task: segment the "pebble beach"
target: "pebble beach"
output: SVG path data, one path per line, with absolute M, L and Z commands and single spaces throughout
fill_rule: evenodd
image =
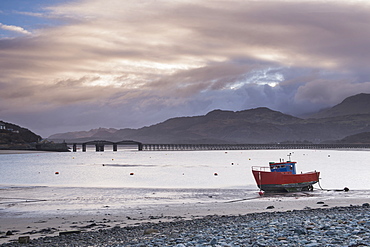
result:
M 179 219 L 169 222 L 147 223 L 132 227 L 117 227 L 89 232 L 65 232 L 59 236 L 38 238 L 30 241 L 26 246 L 130 246 L 134 247 L 165 246 L 175 246 L 179 247 L 190 246 L 312 246 L 370 246 L 370 223 L 369 204 L 365 203 L 360 206 L 339 207 L 315 209 L 307 208 L 303 210 L 296 210 L 284 212 L 272 212 L 256 213 L 234 216 L 228 216 L 210 215 L 199 219 L 185 220 Z M 1 246 L 25 246 L 25 244 L 17 243 L 8 243 Z
M 13 205 L 8 205 L 11 209 L 4 207 L 0 212 L 0 234 L 1 246 L 126 246 L 175 246 L 179 247 L 190 246 L 332 246 L 370 246 L 370 212 L 368 191 L 316 191 L 305 193 L 293 193 L 258 196 L 251 198 L 232 200 L 207 196 L 207 199 L 197 196 L 196 200 L 171 201 L 142 205 L 132 205 L 118 210 L 107 206 L 87 213 L 77 210 L 78 204 L 74 204 L 74 209 L 68 210 L 45 210 L 53 205 L 52 200 L 39 202 L 21 203 Z M 49 190 L 55 192 L 49 188 L 36 188 L 35 193 L 45 193 Z M 4 190 L 13 194 L 18 190 Z M 85 205 L 86 201 L 82 200 L 78 203 Z M 19 190 L 21 194 L 25 190 Z

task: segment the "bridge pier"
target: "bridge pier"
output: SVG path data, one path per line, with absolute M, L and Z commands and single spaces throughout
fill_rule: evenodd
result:
M 104 152 L 104 144 L 97 144 L 95 145 L 96 147 L 96 152 Z
M 86 152 L 86 144 L 83 143 L 82 146 L 82 152 Z
M 118 145 L 117 144 L 113 144 L 113 150 L 115 153 L 118 149 Z
M 77 144 L 74 143 L 73 146 L 73 152 L 76 152 L 77 150 Z

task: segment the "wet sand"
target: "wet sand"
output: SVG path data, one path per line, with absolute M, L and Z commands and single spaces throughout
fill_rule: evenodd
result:
M 21 236 L 29 236 L 34 239 L 44 236 L 56 236 L 61 232 L 78 230 L 83 231 L 93 231 L 115 227 L 133 226 L 149 222 L 161 222 L 200 218 L 209 215 L 243 215 L 251 213 L 297 210 L 357 205 L 370 202 L 369 191 L 325 191 L 317 190 L 313 192 L 264 195 L 260 197 L 257 191 L 251 191 L 245 194 L 243 190 L 199 190 L 187 197 L 178 197 L 174 195 L 181 192 L 163 189 L 154 191 L 150 189 L 145 190 L 140 196 L 136 190 L 131 190 L 131 195 L 127 194 L 123 197 L 117 193 L 118 189 L 96 189 L 44 187 L 0 187 L 0 244 L 16 240 Z M 184 190 L 189 195 L 192 190 Z M 130 190 L 121 191 L 128 194 Z M 231 197 L 229 193 L 235 193 Z

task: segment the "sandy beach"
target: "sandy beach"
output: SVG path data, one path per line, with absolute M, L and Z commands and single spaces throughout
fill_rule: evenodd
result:
M 46 236 L 57 236 L 62 232 L 78 230 L 84 232 L 94 231 L 116 227 L 135 226 L 150 222 L 154 223 L 161 222 L 196 219 L 211 215 L 243 215 L 252 213 L 275 212 L 285 212 L 291 210 L 297 210 L 323 208 L 344 207 L 364 204 L 370 202 L 369 191 L 318 191 L 303 193 L 271 194 L 260 197 L 257 192 L 253 192 L 249 198 L 235 196 L 231 198 L 221 190 L 216 194 L 211 191 L 204 190 L 205 196 L 199 196 L 199 191 L 192 197 L 180 200 L 169 197 L 158 197 L 148 198 L 144 201 L 136 200 L 123 202 L 116 199 L 114 195 L 106 197 L 83 197 L 75 192 L 80 190 L 76 188 L 34 187 L 2 187 L 0 201 L 0 220 L 1 244 L 16 241 L 22 236 L 29 236 L 31 240 Z M 89 189 L 90 193 L 95 189 Z

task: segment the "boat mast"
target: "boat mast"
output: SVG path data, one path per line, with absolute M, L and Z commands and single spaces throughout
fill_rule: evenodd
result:
M 289 161 L 290 163 L 291 159 L 291 155 L 293 154 L 290 153 L 287 155 L 289 158 L 288 162 Z

